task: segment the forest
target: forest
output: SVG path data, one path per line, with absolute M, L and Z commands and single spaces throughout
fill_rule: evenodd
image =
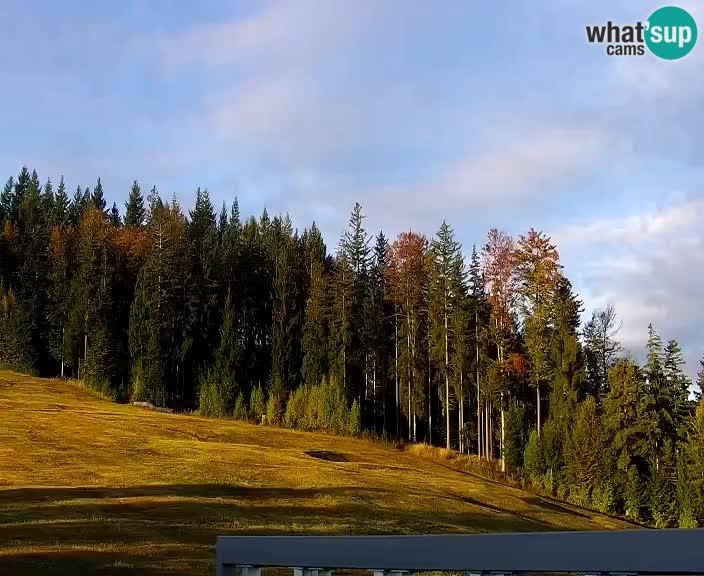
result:
M 206 190 L 197 189 L 194 208 L 184 211 L 175 198 L 165 202 L 155 187 L 145 194 L 135 180 L 124 209 L 108 205 L 101 181 L 69 194 L 62 176 L 56 186 L 25 167 L 6 182 L 0 197 L 0 367 L 50 377 L 73 378 L 119 402 L 140 401 L 214 417 L 230 417 L 276 425 L 440 446 L 489 460 L 508 477 L 521 478 L 536 490 L 582 506 L 662 527 L 704 525 L 704 360 L 696 384 L 685 373 L 682 349 L 675 339 L 663 341 L 652 324 L 643 335 L 644 365 L 621 349 L 617 311 L 609 305 L 582 322 L 583 305 L 563 271 L 557 248 L 543 232 L 531 229 L 516 238 L 496 228 L 466 253 L 445 221 L 431 239 L 410 230 L 392 238 L 367 233 L 361 205 L 353 206 L 346 233 L 330 251 L 315 223 L 301 231 L 284 215 L 241 216 L 237 201 L 217 212 Z

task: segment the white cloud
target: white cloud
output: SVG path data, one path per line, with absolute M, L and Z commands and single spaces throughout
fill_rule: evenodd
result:
M 649 242 L 657 242 L 660 238 L 679 233 L 704 219 L 704 198 L 647 211 L 640 211 L 627 216 L 598 220 L 577 225 L 570 226 L 558 231 L 553 237 L 561 246 L 567 246 L 583 244 L 609 244 L 616 243 L 639 244 Z
M 694 377 L 699 366 L 698 361 L 704 353 L 704 252 L 704 230 L 700 227 L 704 217 L 704 198 L 692 198 L 659 210 L 651 210 L 568 228 L 553 235 L 568 268 L 580 270 L 575 284 L 585 301 L 588 315 L 592 309 L 611 303 L 624 323 L 620 337 L 626 347 L 638 355 L 642 355 L 647 337 L 647 325 L 652 323 L 664 341 L 674 338 L 682 345 L 690 375 Z

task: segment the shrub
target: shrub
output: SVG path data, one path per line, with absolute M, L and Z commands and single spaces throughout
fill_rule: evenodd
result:
M 590 503 L 590 497 L 589 490 L 588 486 L 581 485 L 571 487 L 568 497 L 568 501 L 573 504 L 585 508 L 589 507 Z
M 236 399 L 234 411 L 234 417 L 240 420 L 247 420 L 248 416 L 248 410 L 246 402 L 244 396 L 244 394 L 240 391 Z
M 328 430 L 339 433 L 346 433 L 349 429 L 349 413 L 344 395 L 341 388 L 335 379 L 331 378 L 321 383 L 320 392 L 318 398 L 318 418 L 319 428 Z
M 612 482 L 608 481 L 604 481 L 596 484 L 592 492 L 591 500 L 593 509 L 605 514 L 609 514 L 613 512 L 615 507 L 615 501 L 614 488 Z
M 283 396 L 280 394 L 271 393 L 269 397 L 266 407 L 267 423 L 271 425 L 279 425 L 283 423 L 285 408 Z
M 535 429 L 530 432 L 528 443 L 525 450 L 524 456 L 525 470 L 534 486 L 539 487 L 543 484 L 543 476 L 546 471 L 544 456 L 540 438 Z
M 553 470 L 549 469 L 543 474 L 542 481 L 542 485 L 543 491 L 551 496 L 555 494 L 555 489 L 556 485 Z
M 141 361 L 139 361 L 133 365 L 132 369 L 131 396 L 132 401 L 142 402 L 143 401 L 147 401 L 147 394 L 144 377 L 144 374 Z
M 321 390 L 320 386 L 316 385 L 310 386 L 307 385 L 304 409 L 304 414 L 303 419 L 305 428 L 309 430 L 316 430 L 320 428 L 320 418 L 319 413 Z
M 216 417 L 222 417 L 226 415 L 226 403 L 214 372 L 210 370 L 201 378 L 199 402 L 200 413 L 205 416 Z
M 690 477 L 686 459 L 684 453 L 679 453 L 677 461 L 676 494 L 677 498 L 678 516 L 678 526 L 681 528 L 696 528 L 698 524 L 694 510 L 695 496 L 693 483 Z
M 625 498 L 625 510 L 626 516 L 634 520 L 638 521 L 641 515 L 642 495 L 642 489 L 639 474 L 635 466 L 632 464 L 628 470 L 624 496 Z
M 308 391 L 307 386 L 301 386 L 296 390 L 291 392 L 287 403 L 284 418 L 285 425 L 290 428 L 297 428 L 306 429 L 306 410 Z
M 251 419 L 260 424 L 262 416 L 266 414 L 266 406 L 265 395 L 260 385 L 252 389 L 250 400 L 250 413 Z
M 506 414 L 505 453 L 505 458 L 506 470 L 511 474 L 515 474 L 519 472 L 524 461 L 524 454 L 526 442 L 525 417 L 525 407 L 513 404 L 509 408 Z
M 679 528 L 698 528 L 698 523 L 691 508 L 686 508 L 688 509 L 680 510 L 678 524 Z
M 356 437 L 360 435 L 361 431 L 361 416 L 360 405 L 355 398 L 352 405 L 349 416 L 349 432 L 351 435 Z

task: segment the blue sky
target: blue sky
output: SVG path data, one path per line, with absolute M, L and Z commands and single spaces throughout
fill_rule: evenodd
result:
M 0 7 L 0 66 L 4 81 L 0 96 L 0 175 L 6 179 L 26 163 L 55 182 L 63 174 L 71 189 L 102 179 L 108 197 L 122 206 L 133 179 L 189 206 L 197 186 L 208 188 L 216 206 L 237 196 L 245 213 L 288 212 L 301 229 L 315 218 L 331 247 L 337 243 L 354 201 L 362 202 L 370 231 L 391 234 L 410 228 L 432 235 L 445 217 L 468 249 L 494 225 L 517 235 L 532 226 L 548 232 L 558 243 L 566 270 L 590 310 L 613 302 L 623 322 L 622 340 L 634 353 L 641 354 L 650 320 L 665 340 L 676 337 L 683 344 L 692 376 L 704 351 L 704 145 L 704 40 L 683 60 L 671 62 L 652 57 L 606 57 L 604 46 L 588 45 L 584 27 L 611 19 L 625 25 L 644 19 L 661 4 L 648 1 L 470 3 L 458 0 L 433 3 L 417 0 L 275 0 L 256 2 L 127 1 L 118 3 L 3 1 Z M 677 3 L 690 11 L 703 28 L 704 10 L 693 0 Z

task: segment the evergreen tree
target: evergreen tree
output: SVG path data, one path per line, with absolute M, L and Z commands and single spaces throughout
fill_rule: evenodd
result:
M 692 511 L 693 521 L 704 527 L 704 401 L 700 401 L 693 419 L 685 450 L 687 470 L 687 477 L 691 479 L 692 499 Z
M 390 290 L 387 280 L 390 255 L 388 242 L 382 231 L 377 235 L 369 272 L 369 287 L 365 304 L 364 324 L 365 328 L 364 339 L 370 352 L 371 372 L 370 377 L 371 381 L 370 385 L 372 400 L 371 413 L 375 432 L 379 429 L 379 418 L 381 422 L 381 429 L 392 431 L 388 427 L 391 422 L 388 408 L 390 399 L 391 353 L 393 338 L 393 309 Z
M 430 255 L 431 261 L 429 279 L 429 293 L 428 297 L 431 345 L 432 356 L 444 384 L 444 392 L 442 399 L 444 405 L 446 446 L 449 451 L 451 444 L 450 417 L 451 410 L 450 399 L 450 381 L 453 380 L 453 388 L 461 393 L 456 398 L 462 414 L 464 402 L 464 392 L 462 384 L 464 374 L 463 357 L 458 357 L 460 370 L 455 374 L 451 374 L 451 357 L 454 356 L 457 341 L 466 331 L 466 325 L 461 321 L 467 318 L 461 311 L 466 297 L 466 288 L 464 284 L 464 267 L 460 245 L 454 238 L 454 231 L 444 222 L 430 246 Z M 461 422 L 458 431 L 462 428 Z
M 34 362 L 33 369 L 44 374 L 51 369 L 47 364 L 49 356 L 47 352 L 47 331 L 45 325 L 45 313 L 47 278 L 48 226 L 47 215 L 42 208 L 40 184 L 37 174 L 33 172 L 25 192 L 21 194 L 23 199 L 19 209 L 17 223 L 20 241 L 19 252 L 19 266 L 17 272 L 17 288 L 15 293 L 19 316 L 25 324 L 22 329 L 25 334 L 29 334 L 29 346 L 28 355 Z
M 235 407 L 235 403 L 240 393 L 236 377 L 236 367 L 239 362 L 239 351 L 236 339 L 236 332 L 233 303 L 230 290 L 228 291 L 225 301 L 222 325 L 220 331 L 220 341 L 215 356 L 215 361 L 213 370 L 207 374 L 200 390 L 200 411 L 205 415 L 221 417 L 232 413 Z
M 274 257 L 272 327 L 272 371 L 271 375 L 272 389 L 270 396 L 280 400 L 299 384 L 300 377 L 297 347 L 301 341 L 297 338 L 301 319 L 298 307 L 298 295 L 299 285 L 297 275 L 298 244 L 297 237 L 290 237 L 290 230 L 284 228 L 279 231 Z
M 68 225 L 69 219 L 70 201 L 66 190 L 63 176 L 62 176 L 59 183 L 54 202 L 52 218 L 52 222 L 56 225 Z
M 328 373 L 328 314 L 330 305 L 328 296 L 329 288 L 329 278 L 326 268 L 325 246 L 321 235 L 315 223 L 306 235 L 306 271 L 309 276 L 309 286 L 305 309 L 302 346 L 303 350 L 303 358 L 302 375 L 304 384 L 313 386 L 319 384 Z
M 99 210 L 105 212 L 106 205 L 106 201 L 104 195 L 102 184 L 100 178 L 98 178 L 97 183 L 94 189 L 90 199 L 93 205 Z
M 71 334 L 67 334 L 69 315 L 71 308 L 71 288 L 72 278 L 75 268 L 74 230 L 63 224 L 57 224 L 51 228 L 49 246 L 49 272 L 47 312 L 49 335 L 49 350 L 55 362 L 60 368 L 58 373 L 62 378 L 67 375 L 64 369 L 73 365 L 72 343 Z
M 8 213 L 11 221 L 15 222 L 19 219 L 20 213 L 20 209 L 28 192 L 30 187 L 31 177 L 29 172 L 26 166 L 23 166 L 14 187 L 14 193 L 12 194 Z
M 69 208 L 69 214 L 68 216 L 70 224 L 75 227 L 77 226 L 81 215 L 83 210 L 83 193 L 81 187 L 77 185 L 77 188 L 71 200 Z
M 615 466 L 614 479 L 617 495 L 626 501 L 630 469 L 645 469 L 647 462 L 644 456 L 645 427 L 640 418 L 641 412 L 640 399 L 644 385 L 644 379 L 641 369 L 632 360 L 622 359 L 617 362 L 609 372 L 608 395 L 604 401 L 604 424 L 606 432 L 611 439 L 611 444 Z
M 109 218 L 111 224 L 116 227 L 120 227 L 122 223 L 120 215 L 119 210 L 115 202 L 114 202 L 110 211 Z
M 129 195 L 128 200 L 125 205 L 126 209 L 124 223 L 126 227 L 135 228 L 140 228 L 145 224 L 146 214 L 144 204 L 144 199 L 142 195 L 140 187 L 136 179 L 134 180 Z
M 55 199 L 52 184 L 50 179 L 48 179 L 44 187 L 42 196 L 41 201 L 42 210 L 44 210 L 46 217 L 49 222 L 51 221 L 51 216 L 54 210 L 54 205 Z
M 349 273 L 348 285 L 349 297 L 344 304 L 344 320 L 346 335 L 343 353 L 344 361 L 343 372 L 345 389 L 350 402 L 356 397 L 361 407 L 366 404 L 362 382 L 368 378 L 367 371 L 369 364 L 368 358 L 369 350 L 363 341 L 363 309 L 368 287 L 369 247 L 370 239 L 363 226 L 363 215 L 361 205 L 356 203 L 351 214 L 348 228 L 341 242 L 341 248 L 344 255 L 344 265 Z
M 202 191 L 199 187 L 196 192 L 196 201 L 194 210 L 190 211 L 190 220 L 187 230 L 191 261 L 193 288 L 190 295 L 191 320 L 193 339 L 193 360 L 196 367 L 202 369 L 209 365 L 212 359 L 213 348 L 212 343 L 216 340 L 217 316 L 220 303 L 218 296 L 219 286 L 219 244 L 213 207 L 207 190 Z
M 600 482 L 610 477 L 607 466 L 609 459 L 607 448 L 607 438 L 603 429 L 596 401 L 593 397 L 589 397 L 577 407 L 576 415 L 573 429 L 567 439 L 565 449 L 565 456 L 566 470 L 570 493 L 570 499 L 573 503 L 583 506 L 589 506 L 592 489 Z
M 664 353 L 661 340 L 651 324 L 648 329 L 646 380 L 643 394 L 641 398 L 643 421 L 646 427 L 648 458 L 657 466 L 662 458 L 665 441 L 672 441 L 676 436 L 676 421 L 674 413 L 675 401 L 665 374 Z
M 683 368 L 685 364 L 681 348 L 676 340 L 669 340 L 664 355 L 663 373 L 666 384 L 666 392 L 672 415 L 673 442 L 677 442 L 686 436 L 686 420 L 689 415 L 689 390 L 691 381 L 684 372 Z
M 0 195 L 0 222 L 4 221 L 5 219 L 12 220 L 14 200 L 14 180 L 11 176 L 6 182 L 2 192 Z
M 218 232 L 221 238 L 224 234 L 228 226 L 228 217 L 226 205 L 224 201 L 222 207 L 219 217 L 218 228 Z
M 482 448 L 485 444 L 481 426 L 482 404 L 481 390 L 486 388 L 486 367 L 489 357 L 489 352 L 487 348 L 488 340 L 487 336 L 493 332 L 489 330 L 491 311 L 485 288 L 485 280 L 476 246 L 473 245 L 469 271 L 469 312 L 471 325 L 469 330 L 472 362 L 470 372 L 475 392 L 476 407 L 475 411 L 476 423 L 476 435 L 477 454 L 482 456 Z
M 92 206 L 83 213 L 78 231 L 76 255 L 76 268 L 72 288 L 72 309 L 70 315 L 70 333 L 76 351 L 80 357 L 80 377 L 97 390 L 107 394 L 114 394 L 116 390 L 115 368 L 116 360 L 114 356 L 115 340 L 113 297 L 113 284 L 115 280 L 116 257 L 113 230 L 103 212 Z
M 31 341 L 32 336 L 28 329 L 29 325 L 24 315 L 27 312 L 18 306 L 13 290 L 6 290 L 0 285 L 0 366 L 8 369 L 25 372 L 32 372 L 36 364 Z
M 698 403 L 701 402 L 704 391 L 704 358 L 700 362 L 701 368 L 697 375 L 697 381 L 696 383 L 699 389 L 698 391 L 695 391 L 695 398 Z
M 190 361 L 191 337 L 188 319 L 188 296 L 190 281 L 190 257 L 188 249 L 185 218 L 179 210 L 154 199 L 149 228 L 151 248 L 137 281 L 135 297 L 130 310 L 129 345 L 132 362 L 132 397 L 136 400 L 147 400 L 159 405 L 171 404 L 192 396 L 192 382 L 187 378 Z

